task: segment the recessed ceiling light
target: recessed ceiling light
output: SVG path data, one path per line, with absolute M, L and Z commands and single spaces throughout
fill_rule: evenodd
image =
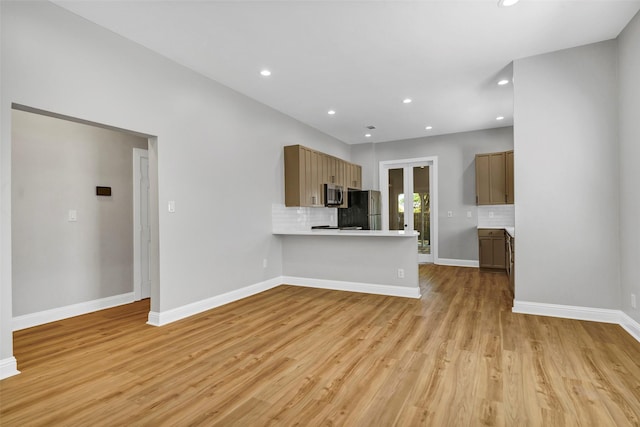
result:
M 271 75 L 271 71 L 267 69 L 264 69 L 260 71 L 260 73 L 261 75 L 266 77 Z
M 408 104 L 412 102 L 412 99 L 408 98 L 406 98 L 402 101 L 404 104 Z
M 501 7 L 508 7 L 516 4 L 520 0 L 499 0 L 498 2 L 498 6 Z
M 327 114 L 331 115 L 335 115 L 337 113 L 333 110 L 329 110 Z
M 498 81 L 498 85 L 505 85 L 509 83 L 509 80 L 505 79 L 501 79 L 503 80 Z
M 371 134 L 367 133 L 368 134 L 365 134 L 366 139 L 367 138 L 371 137 Z
M 430 130 L 434 128 L 431 126 L 426 126 L 425 128 L 426 130 Z
M 504 117 L 503 116 L 500 116 L 496 117 L 496 121 L 497 119 L 499 121 L 504 119 Z

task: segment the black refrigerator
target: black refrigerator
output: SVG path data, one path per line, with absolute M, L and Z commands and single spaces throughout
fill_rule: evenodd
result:
M 338 227 L 361 227 L 365 230 L 382 230 L 381 211 L 381 195 L 380 191 L 370 190 L 365 191 L 355 190 L 349 190 L 348 195 L 348 208 L 338 208 Z

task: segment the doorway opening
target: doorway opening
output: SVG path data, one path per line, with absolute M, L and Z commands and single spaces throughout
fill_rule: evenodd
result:
M 383 229 L 390 230 L 414 230 L 419 233 L 417 249 L 419 263 L 431 263 L 437 261 L 437 157 L 384 161 L 380 162 L 380 186 L 382 197 L 382 215 Z
M 20 329 L 150 297 L 152 310 L 158 303 L 159 291 L 157 138 L 149 135 L 12 103 L 13 116 L 12 135 L 12 267 L 14 329 L 16 316 L 22 319 Z M 144 181 L 145 188 L 139 187 L 138 201 L 134 200 L 136 163 L 138 157 L 138 172 Z M 134 251 L 134 238 L 143 224 L 146 243 Z M 44 298 L 51 289 L 65 290 Z M 134 274 L 136 254 L 139 262 L 138 275 Z M 98 193 L 98 189 L 107 187 L 108 194 Z M 137 277 L 141 277 L 139 290 L 135 285 Z M 15 117 L 20 117 L 20 126 L 16 125 Z

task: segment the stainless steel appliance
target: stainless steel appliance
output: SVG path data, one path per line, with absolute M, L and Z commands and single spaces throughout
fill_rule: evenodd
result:
M 343 187 L 338 185 L 332 184 L 324 184 L 324 194 L 325 206 L 330 207 L 334 207 L 342 205 L 344 199 L 343 196 Z
M 373 190 L 362 191 L 356 190 L 349 190 L 348 197 L 348 208 L 344 208 L 338 209 L 338 225 L 340 228 L 349 227 L 361 227 L 366 230 L 382 230 L 381 213 L 381 192 Z

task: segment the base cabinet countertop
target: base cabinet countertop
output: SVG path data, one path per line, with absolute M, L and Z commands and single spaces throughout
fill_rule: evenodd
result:
M 273 231 L 274 235 L 322 236 L 328 236 L 373 237 L 389 237 L 404 238 L 415 237 L 419 235 L 419 232 L 415 231 L 404 231 L 402 230 L 398 231 L 392 230 L 388 231 L 378 230 L 351 230 L 329 229 L 320 229 L 316 230 L 305 230 L 283 231 Z

